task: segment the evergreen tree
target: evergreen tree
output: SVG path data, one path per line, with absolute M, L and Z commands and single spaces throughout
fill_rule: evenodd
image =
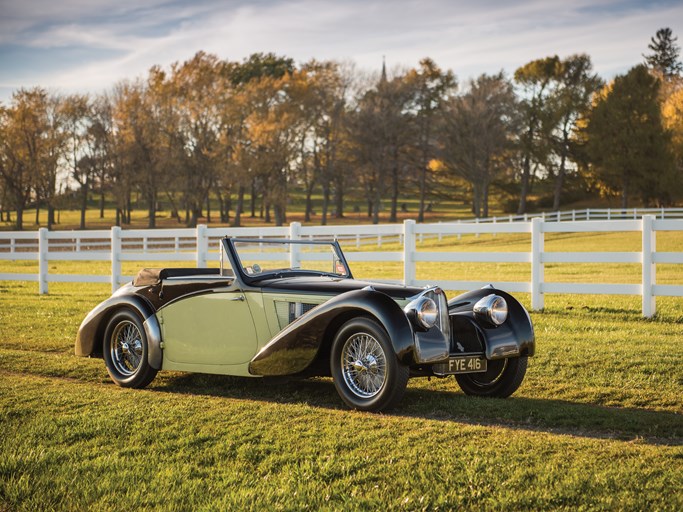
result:
M 651 68 L 660 72 L 666 77 L 671 77 L 679 75 L 683 72 L 683 65 L 679 59 L 680 52 L 680 48 L 676 43 L 678 38 L 673 36 L 671 29 L 667 27 L 658 30 L 648 46 L 653 53 L 649 55 L 644 55 L 647 65 Z
M 669 144 L 671 139 L 663 126 L 659 98 L 660 80 L 654 77 L 643 64 L 633 67 L 626 75 L 617 76 L 613 83 L 603 89 L 591 113 L 585 133 L 587 140 L 587 152 L 592 165 L 593 177 L 605 193 L 621 195 L 621 207 L 626 209 L 630 198 L 639 196 L 645 205 L 655 202 L 661 205 L 670 203 L 672 190 L 676 187 L 675 170 Z

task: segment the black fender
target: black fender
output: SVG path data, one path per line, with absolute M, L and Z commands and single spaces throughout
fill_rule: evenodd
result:
M 161 330 L 155 313 L 155 309 L 147 299 L 131 292 L 132 285 L 128 285 L 119 289 L 114 295 L 102 302 L 90 311 L 79 327 L 75 345 L 75 355 L 84 357 L 93 356 L 101 357 L 103 337 L 109 318 L 118 310 L 125 308 L 135 311 L 141 318 L 149 345 L 148 350 L 148 364 L 155 369 L 160 370 L 162 365 Z
M 273 338 L 249 363 L 249 372 L 253 375 L 270 376 L 295 374 L 304 371 L 315 359 L 323 344 L 330 341 L 340 326 L 338 320 L 364 315 L 374 317 L 387 332 L 397 357 L 405 364 L 409 364 L 413 361 L 415 348 L 413 329 L 406 315 L 397 303 L 389 296 L 372 288 L 345 292 L 316 307 L 290 324 Z
M 456 316 L 469 321 L 482 339 L 484 343 L 485 357 L 490 360 L 521 356 L 533 356 L 535 352 L 535 336 L 533 326 L 528 312 L 518 300 L 508 293 L 491 287 L 486 287 L 464 293 L 452 299 L 448 303 L 450 317 Z M 490 294 L 495 294 L 504 298 L 508 305 L 508 317 L 502 325 L 494 326 L 486 322 L 478 320 L 474 315 L 473 308 L 477 301 Z M 457 329 L 452 327 L 456 325 L 451 318 L 453 342 L 457 342 Z

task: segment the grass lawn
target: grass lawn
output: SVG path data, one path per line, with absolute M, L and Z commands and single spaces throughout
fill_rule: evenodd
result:
M 547 295 L 545 311 L 532 314 L 537 336 L 537 356 L 531 359 L 526 379 L 514 396 L 506 400 L 467 398 L 452 379 L 412 379 L 398 409 L 382 415 L 345 410 L 330 380 L 249 379 L 161 372 L 147 390 L 124 390 L 110 382 L 101 360 L 73 356 L 74 334 L 87 311 L 110 294 L 108 285 L 50 283 L 50 295 L 38 296 L 37 283 L 0 282 L 0 510 L 289 510 L 392 509 L 421 510 L 486 509 L 556 509 L 683 510 L 683 298 L 658 298 L 658 316 L 651 321 L 640 318 L 640 297 Z M 638 265 L 563 265 L 545 266 L 548 281 L 639 282 Z M 529 265 L 457 264 L 448 267 L 418 268 L 418 278 L 528 280 Z M 639 250 L 639 237 L 629 234 L 588 237 L 563 234 L 545 237 L 547 250 Z M 430 250 L 499 251 L 528 249 L 528 236 L 482 236 L 425 243 Z M 400 278 L 400 266 L 357 263 L 352 268 L 358 277 Z M 51 273 L 107 272 L 107 263 L 51 262 Z M 658 265 L 658 282 L 683 284 L 683 272 L 674 265 Z M 657 236 L 660 250 L 683 251 L 683 236 Z M 33 263 L 0 261 L 0 272 L 31 272 Z M 133 274 L 136 264 L 127 262 L 123 273 Z M 530 298 L 520 293 L 520 299 L 528 306 Z

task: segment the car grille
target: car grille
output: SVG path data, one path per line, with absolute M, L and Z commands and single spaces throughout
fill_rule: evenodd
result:
M 317 304 L 295 302 L 279 301 L 275 301 L 276 312 L 280 329 L 282 329 L 299 317 L 317 306 Z

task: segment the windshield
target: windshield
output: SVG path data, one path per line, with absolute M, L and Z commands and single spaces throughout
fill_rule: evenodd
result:
M 231 240 L 238 259 L 238 263 L 246 276 L 250 278 L 267 278 L 279 274 L 313 274 L 344 278 L 350 275 L 348 268 L 336 243 L 328 242 L 279 241 L 278 240 Z

